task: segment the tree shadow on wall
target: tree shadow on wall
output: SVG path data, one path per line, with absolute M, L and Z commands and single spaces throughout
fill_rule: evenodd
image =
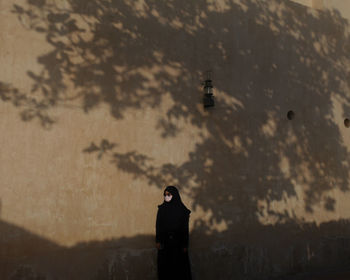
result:
M 27 28 L 43 34 L 53 50 L 37 58 L 43 72 L 27 71 L 33 81 L 31 93 L 23 93 L 3 81 L 0 93 L 4 101 L 12 102 L 22 110 L 23 120 L 29 120 L 38 117 L 44 126 L 54 125 L 50 113 L 50 108 L 80 102 L 83 111 L 88 112 L 103 103 L 108 105 L 112 116 L 122 120 L 129 109 L 159 108 L 165 96 L 170 96 L 175 103 L 159 121 L 157 128 L 164 139 L 178 137 L 182 120 L 204 131 L 186 163 L 178 165 L 171 162 L 157 166 L 147 152 L 133 150 L 125 153 L 118 152 L 117 147 L 111 146 L 118 139 L 104 139 L 105 147 L 94 143 L 83 151 L 97 154 L 101 158 L 105 151 L 115 150 L 111 160 L 118 169 L 133 174 L 135 178 L 146 178 L 151 185 L 162 187 L 170 180 L 176 182 L 193 201 L 192 209 L 200 208 L 212 214 L 209 220 L 196 220 L 192 235 L 205 236 L 207 231 L 215 244 L 256 244 L 257 248 L 267 247 L 267 256 L 276 246 L 270 242 L 290 237 L 287 224 L 302 225 L 306 223 L 296 211 L 281 211 L 276 205 L 293 198 L 298 208 L 302 207 L 311 214 L 320 207 L 333 212 L 337 202 L 329 193 L 333 190 L 348 191 L 349 175 L 348 152 L 340 131 L 341 120 L 335 123 L 334 102 L 342 103 L 344 113 L 349 109 L 349 97 L 347 91 L 349 76 L 347 65 L 349 49 L 348 24 L 336 11 L 316 12 L 286 1 L 232 1 L 222 5 L 203 1 L 146 1 L 138 6 L 125 1 L 92 1 L 70 0 L 59 6 L 43 0 L 29 0 L 25 6 L 14 5 L 13 11 Z M 209 68 L 213 71 L 218 105 L 207 113 L 197 107 L 202 99 L 198 89 L 202 73 Z M 286 115 L 291 108 L 296 112 L 295 120 L 287 121 Z M 265 232 L 264 220 L 278 225 Z M 214 226 L 222 222 L 227 228 L 223 231 L 214 230 Z M 268 271 L 276 271 L 280 268 L 265 268 Z M 271 258 L 276 258 L 280 254 L 275 252 Z

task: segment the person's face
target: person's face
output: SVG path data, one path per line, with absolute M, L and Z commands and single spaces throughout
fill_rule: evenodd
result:
M 166 202 L 170 202 L 172 198 L 172 196 L 170 192 L 166 191 L 164 193 L 164 199 Z

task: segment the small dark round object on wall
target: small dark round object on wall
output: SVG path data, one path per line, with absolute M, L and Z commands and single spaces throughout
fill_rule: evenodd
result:
M 288 110 L 287 117 L 290 121 L 291 120 L 294 119 L 295 115 L 294 111 L 290 110 L 289 112 Z
M 350 126 L 350 121 L 347 117 L 344 121 L 344 123 L 345 127 L 349 128 Z

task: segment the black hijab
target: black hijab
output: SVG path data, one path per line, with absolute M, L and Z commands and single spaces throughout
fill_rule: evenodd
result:
M 170 193 L 172 197 L 171 201 L 169 202 L 164 201 L 159 207 L 161 222 L 163 230 L 177 230 L 183 223 L 188 217 L 191 212 L 183 203 L 181 199 L 180 195 L 176 187 L 172 186 L 168 186 L 164 191 L 164 195 L 166 191 Z

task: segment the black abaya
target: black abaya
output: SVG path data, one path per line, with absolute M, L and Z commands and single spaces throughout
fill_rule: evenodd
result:
M 187 250 L 188 246 L 189 229 L 188 227 L 190 211 L 185 206 L 182 202 L 179 194 L 176 188 L 171 185 L 164 190 L 172 194 L 172 198 L 170 202 L 165 202 L 158 207 L 156 226 L 156 242 L 161 244 L 160 249 L 158 249 L 158 257 L 157 261 L 158 267 L 158 280 L 191 280 L 191 272 L 188 254 Z

